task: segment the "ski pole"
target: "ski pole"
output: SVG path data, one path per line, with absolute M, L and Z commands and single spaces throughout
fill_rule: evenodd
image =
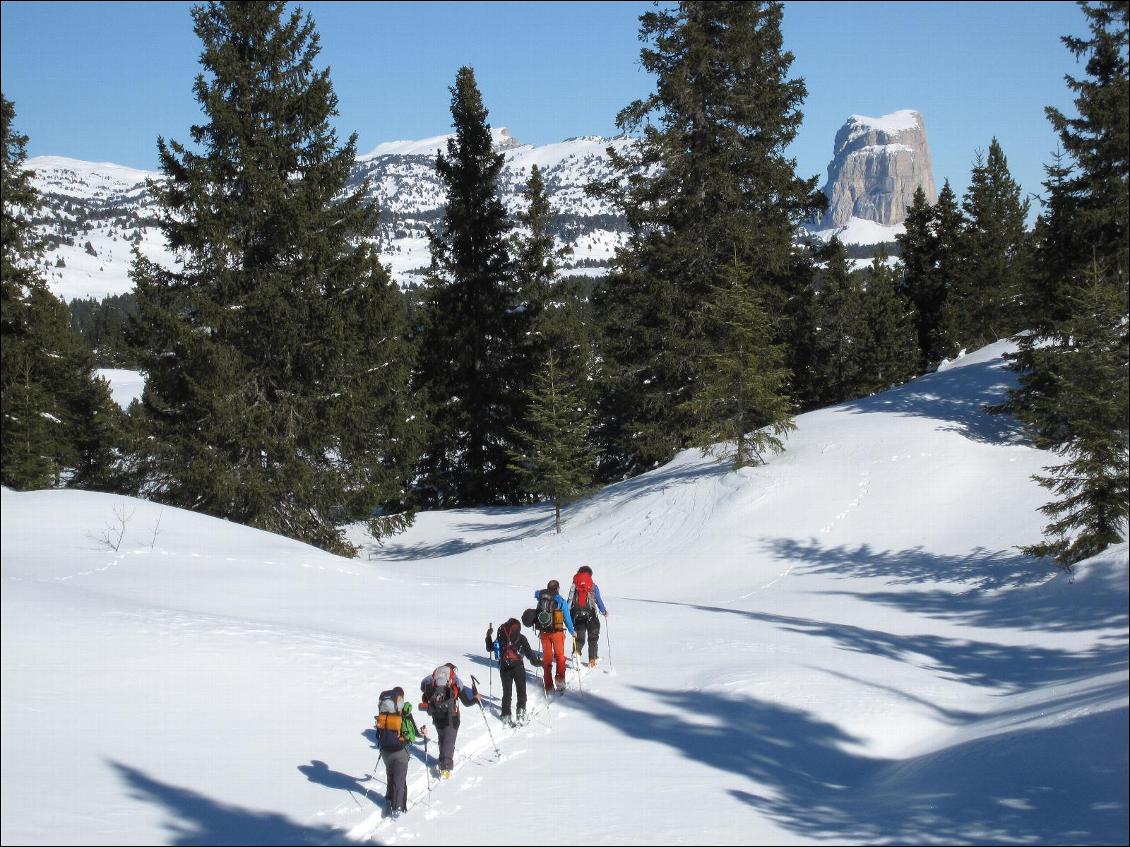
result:
M 431 782 L 430 779 L 430 766 L 428 750 L 430 737 L 424 732 L 425 760 L 425 767 L 427 787 L 428 796 L 430 805 Z
M 573 645 L 573 660 L 574 668 L 577 678 L 578 691 L 583 697 L 583 689 L 581 679 L 581 674 L 580 651 L 578 647 L 578 641 L 576 636 L 574 634 Z
M 493 701 L 493 668 L 494 656 L 493 651 L 488 651 L 488 656 L 490 660 L 489 681 L 489 695 L 491 700 Z M 493 622 L 490 622 L 488 629 L 488 640 L 493 631 Z
M 610 634 L 610 627 L 607 613 L 605 616 L 605 630 L 606 640 L 608 648 L 609 670 L 613 669 Z
M 383 750 L 381 750 L 378 755 L 378 759 L 374 766 L 370 775 L 370 779 L 366 782 L 365 791 L 366 796 L 372 799 L 369 790 L 368 782 L 370 782 L 374 779 L 378 767 L 383 759 Z M 387 788 L 387 780 L 386 782 L 386 790 Z
M 493 737 L 493 733 L 490 727 L 489 721 L 487 720 L 481 698 L 479 698 L 478 703 L 480 710 L 482 716 L 497 757 L 501 759 L 501 753 Z M 477 691 L 478 680 L 472 675 L 471 677 L 475 691 Z

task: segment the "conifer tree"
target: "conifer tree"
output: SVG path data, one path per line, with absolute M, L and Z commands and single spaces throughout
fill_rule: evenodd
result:
M 537 373 L 551 353 L 556 357 L 558 369 L 575 383 L 587 377 L 590 359 L 587 332 L 580 315 L 580 294 L 576 283 L 558 280 L 561 261 L 572 252 L 568 247 L 558 247 L 552 231 L 553 215 L 540 169 L 534 164 L 524 193 L 527 208 L 516 216 L 527 234 L 514 237 L 512 244 L 516 287 L 520 303 L 518 312 L 525 323 L 525 329 L 519 336 L 515 369 L 527 373 Z
M 715 352 L 708 354 L 699 389 L 688 404 L 692 419 L 698 423 L 691 443 L 724 460 L 732 457 L 734 470 L 760 463 L 767 452 L 781 452 L 784 448 L 783 438 L 795 427 L 785 387 L 788 376 L 783 347 L 773 341 L 774 328 L 754 289 L 750 286 L 748 270 L 736 263 L 726 269 L 727 286 L 713 295 L 708 302 L 706 317 L 723 337 Z
M 908 380 L 915 374 L 918 358 L 913 305 L 898 294 L 896 276 L 888 265 L 886 252 L 881 247 L 868 270 L 862 298 L 862 311 L 864 331 L 859 352 L 858 368 L 860 376 L 859 394 L 866 395 L 885 390 Z
M 430 435 L 421 463 L 417 494 L 423 501 L 444 507 L 514 502 L 520 491 L 508 461 L 514 421 L 521 419 L 528 373 L 519 373 L 514 366 L 528 321 L 519 308 L 508 241 L 509 221 L 499 195 L 499 177 L 504 157 L 493 149 L 488 117 L 472 68 L 462 67 L 451 90 L 451 110 L 455 132 L 437 160 L 437 172 L 446 189 L 447 201 L 442 224 L 430 234 L 432 261 L 425 297 L 419 381 L 429 400 Z
M 747 281 L 767 310 L 780 314 L 795 285 L 797 265 L 804 261 L 792 247 L 797 226 L 827 202 L 816 189 L 816 179 L 801 180 L 785 151 L 801 124 L 805 82 L 787 77 L 794 56 L 782 48 L 780 3 L 689 2 L 641 15 L 641 65 L 656 77 L 656 92 L 624 108 L 616 120 L 622 132 L 637 134 L 637 145 L 625 156 L 609 150 L 616 176 L 593 187 L 595 192 L 612 199 L 626 216 L 632 234 L 617 257 L 615 270 L 598 284 L 593 300 L 599 323 L 602 385 L 598 425 L 604 477 L 611 478 L 644 471 L 687 444 L 700 423 L 691 416 L 701 369 L 714 353 L 721 334 L 703 304 L 731 286 L 733 265 L 750 270 Z
M 0 164 L 0 203 L 2 298 L 2 372 L 2 480 L 4 485 L 22 489 L 46 487 L 65 481 L 77 487 L 110 488 L 120 437 L 120 415 L 105 381 L 94 376 L 94 359 L 79 335 L 70 328 L 67 307 L 48 290 L 36 267 L 41 251 L 29 217 L 41 205 L 29 172 L 25 168 L 27 137 L 14 131 L 15 104 L 1 96 L 3 155 Z
M 811 332 L 812 369 L 810 378 L 813 384 L 811 395 L 815 405 L 820 406 L 836 403 L 859 396 L 864 378 L 860 356 L 867 329 L 863 313 L 863 294 L 858 275 L 852 273 L 844 246 L 835 236 L 820 253 L 826 267 L 818 276 L 818 288 L 814 298 Z
M 979 153 L 971 174 L 970 184 L 963 201 L 965 221 L 961 241 L 962 265 L 955 292 L 955 321 L 961 345 L 977 348 L 1021 330 L 1031 268 L 1027 256 L 1028 241 L 1024 230 L 1030 203 L 1021 199 L 1021 189 L 1009 172 L 1006 158 L 997 140 L 993 138 L 986 158 Z
M 1068 118 L 1052 107 L 1046 111 L 1072 161 L 1066 165 L 1060 157 L 1048 169 L 1049 199 L 1039 227 L 1040 302 L 1047 310 L 1035 316 L 1036 331 L 1021 336 L 1011 366 L 1020 373 L 1019 385 L 995 411 L 1011 412 L 1024 422 L 1037 445 L 1055 451 L 1069 460 L 1037 479 L 1060 497 L 1042 509 L 1053 521 L 1045 530 L 1050 539 L 1029 549 L 1032 553 L 1053 555 L 1065 568 L 1127 535 L 1127 452 L 1130 435 L 1127 390 L 1130 367 L 1127 264 L 1130 173 L 1130 81 L 1127 58 L 1129 4 L 1123 1 L 1080 4 L 1089 22 L 1090 38 L 1063 37 L 1070 52 L 1088 59 L 1085 79 L 1066 78 L 1076 95 L 1077 118 Z
M 905 232 L 895 237 L 901 248 L 903 271 L 902 291 L 914 304 L 917 312 L 916 321 L 919 349 L 919 371 L 924 372 L 936 367 L 941 360 L 957 352 L 954 333 L 952 290 L 959 275 L 960 241 L 962 218 L 953 192 L 947 180 L 934 207 L 930 205 L 921 186 L 916 190 L 904 224 Z
M 1130 360 L 1128 356 L 1126 287 L 1112 286 L 1096 264 L 1084 284 L 1076 288 L 1075 318 L 1069 323 L 1071 335 L 1064 335 L 1062 329 L 1043 336 L 1043 344 L 1029 348 L 1031 370 L 1020 380 L 1025 387 L 1035 379 L 1052 390 L 1033 391 L 1030 401 L 1015 410 L 1034 437 L 1036 445 L 1053 450 L 1068 461 L 1045 468 L 1046 474 L 1033 477 L 1058 497 L 1040 510 L 1054 520 L 1045 528 L 1046 541 L 1024 548 L 1031 555 L 1051 556 L 1067 566 L 1098 553 L 1125 538 L 1130 500 L 1130 465 L 1127 448 L 1127 434 L 1130 430 Z
M 184 265 L 166 269 L 135 253 L 133 272 L 139 305 L 132 333 L 148 375 L 142 411 L 150 448 L 141 458 L 147 492 L 157 499 L 297 538 L 345 555 L 354 552 L 337 527 L 340 522 L 368 518 L 381 504 L 397 507 L 415 457 L 406 390 L 410 365 L 399 298 L 367 237 L 377 229 L 378 210 L 364 199 L 368 186 L 345 190 L 355 156 L 355 135 L 340 147 L 330 121 L 338 105 L 327 70 L 314 67 L 320 46 L 311 18 L 298 9 L 286 15 L 283 2 L 211 2 L 193 9 L 194 28 L 204 45 L 194 91 L 207 120 L 190 128 L 194 149 L 175 141 L 157 140 L 164 180 L 149 185 L 158 202 L 160 227 Z
M 592 488 L 594 461 L 590 440 L 592 418 L 581 390 L 559 367 L 556 354 L 550 351 L 527 392 L 528 404 L 524 426 L 514 432 L 516 445 L 511 450 L 512 470 L 521 478 L 526 489 L 553 502 L 556 532 L 561 533 L 561 507 L 582 496 Z

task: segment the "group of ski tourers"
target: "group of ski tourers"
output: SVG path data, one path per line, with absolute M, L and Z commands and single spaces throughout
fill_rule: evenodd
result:
M 487 628 L 485 649 L 498 663 L 503 691 L 500 716 L 504 725 L 513 726 L 526 722 L 527 693 L 524 660 L 535 666 L 541 662 L 545 695 L 565 691 L 566 674 L 565 631 L 573 637 L 574 652 L 580 654 L 588 642 L 588 665 L 595 668 L 598 660 L 599 615 L 609 616 L 598 587 L 593 581 L 591 566 L 579 567 L 567 599 L 561 596 L 559 581 L 551 580 L 544 589 L 534 590 L 535 607 L 525 611 L 521 619 L 511 618 L 499 626 L 496 634 L 492 626 Z M 380 693 L 375 735 L 386 770 L 386 814 L 395 817 L 407 810 L 407 771 L 412 743 L 425 744 L 425 766 L 431 768 L 427 760 L 428 726 L 418 727 L 403 688 L 398 686 Z M 460 724 L 460 706 L 483 705 L 475 677 L 470 687 L 462 683 L 454 663 L 442 664 L 420 682 L 421 698 L 419 708 L 430 716 L 438 738 L 437 778 L 448 779 L 453 768 L 456 738 Z M 523 624 L 534 628 L 541 637 L 541 656 L 536 655 L 522 631 Z M 516 718 L 511 717 L 512 696 L 516 688 Z

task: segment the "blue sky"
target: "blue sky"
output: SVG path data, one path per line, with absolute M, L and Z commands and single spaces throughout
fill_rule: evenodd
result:
M 796 55 L 792 74 L 806 79 L 805 125 L 791 150 L 802 176 L 825 175 L 836 131 L 851 113 L 879 115 L 908 107 L 924 113 L 938 182 L 946 177 L 963 192 L 975 151 L 998 137 L 1014 174 L 1028 192 L 1036 192 L 1057 140 L 1042 112 L 1046 104 L 1072 111 L 1064 73 L 1083 74 L 1058 37 L 1086 32 L 1083 15 L 1074 3 L 786 2 L 784 44 Z M 311 2 L 302 6 L 313 15 L 339 100 L 338 130 L 342 140 L 356 130 L 361 154 L 383 141 L 420 138 L 449 131 L 449 88 L 460 64 L 473 66 L 494 126 L 507 126 L 522 142 L 545 143 L 576 135 L 614 133 L 616 111 L 651 90 L 651 81 L 639 66 L 638 16 L 652 4 L 635 2 L 391 3 Z M 2 7 L 2 87 L 17 109 L 16 129 L 30 136 L 29 155 L 60 155 L 154 169 L 158 134 L 186 142 L 189 125 L 200 117 L 190 86 L 198 70 L 199 43 L 192 31 L 188 2 L 3 2 Z

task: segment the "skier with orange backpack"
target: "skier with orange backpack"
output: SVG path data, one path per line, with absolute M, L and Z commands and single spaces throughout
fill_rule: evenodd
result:
M 608 613 L 601 596 L 599 588 L 592 579 L 592 568 L 587 565 L 582 565 L 573 579 L 569 595 L 570 610 L 577 632 L 575 643 L 578 654 L 584 649 L 587 634 L 588 640 L 588 659 L 589 667 L 596 667 L 598 655 L 597 643 L 600 631 L 600 622 L 597 611 L 607 619 Z

